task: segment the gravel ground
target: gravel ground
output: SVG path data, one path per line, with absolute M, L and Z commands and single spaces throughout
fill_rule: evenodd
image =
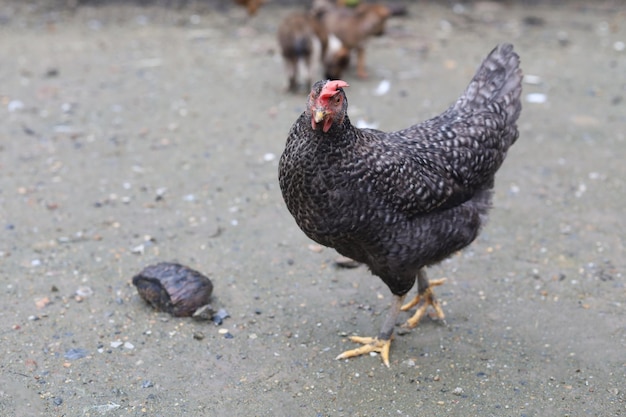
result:
M 277 162 L 289 128 L 304 107 L 305 95 L 289 95 L 274 35 L 281 17 L 294 8 L 270 3 L 250 20 L 241 9 L 197 1 L 176 5 L 85 2 L 73 10 L 52 3 L 0 1 L 0 213 L 2 238 L 0 242 L 0 415 L 5 416 L 230 416 L 614 416 L 626 414 L 625 207 L 626 103 L 626 6 L 623 2 L 481 3 L 418 2 L 409 4 L 409 16 L 390 20 L 388 34 L 369 43 L 367 61 L 370 79 L 356 80 L 354 67 L 346 75 L 351 117 L 391 131 L 440 113 L 462 91 L 482 58 L 499 42 L 512 41 L 521 56 L 526 79 L 519 139 L 499 173 L 491 221 L 472 247 L 431 270 L 431 278 L 449 277 L 438 293 L 447 314 L 446 325 L 429 320 L 393 342 L 389 369 L 375 356 L 335 362 L 334 356 L 351 346 L 346 334 L 376 334 L 391 298 L 388 288 L 364 268 L 337 269 L 334 250 L 317 248 L 298 229 L 283 204 L 277 182 Z M 162 261 L 177 261 L 209 275 L 215 287 L 213 305 L 231 314 L 220 326 L 157 313 L 139 298 L 130 280 L 142 267 Z M 383 79 L 391 86 L 384 95 L 374 94 Z

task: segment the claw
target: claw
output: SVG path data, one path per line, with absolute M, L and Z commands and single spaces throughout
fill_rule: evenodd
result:
M 346 351 L 336 357 L 337 360 L 349 358 L 358 356 L 372 352 L 380 353 L 383 363 L 388 367 L 390 366 L 389 359 L 389 354 L 391 343 L 391 339 L 388 340 L 380 339 L 376 337 L 370 337 L 350 336 L 349 339 L 354 342 L 364 345 L 358 348 Z
M 414 328 L 425 314 L 429 305 L 434 308 L 437 318 L 442 320 L 445 318 L 445 314 L 439 303 L 436 299 L 433 292 L 432 287 L 441 285 L 446 281 L 446 278 L 430 281 L 428 288 L 421 294 L 418 293 L 411 301 L 401 307 L 401 311 L 407 311 L 422 301 L 424 302 L 418 308 L 412 317 L 408 319 L 402 327 L 409 328 Z

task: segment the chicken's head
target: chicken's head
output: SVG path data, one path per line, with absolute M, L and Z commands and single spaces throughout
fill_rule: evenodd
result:
M 323 132 L 327 133 L 334 123 L 341 124 L 345 116 L 347 108 L 347 100 L 342 88 L 349 86 L 345 81 L 339 80 L 324 80 L 315 83 L 309 96 L 309 110 L 311 114 L 311 126 L 313 130 L 317 130 L 320 125 Z

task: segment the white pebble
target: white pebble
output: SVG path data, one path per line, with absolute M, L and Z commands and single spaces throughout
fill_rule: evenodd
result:
M 90 287 L 86 286 L 80 286 L 76 291 L 76 295 L 84 298 L 91 297 L 94 293 L 94 292 Z
M 269 162 L 270 162 L 276 159 L 276 155 L 273 153 L 265 153 L 263 157 L 264 161 Z
M 385 95 L 389 92 L 391 85 L 390 81 L 388 80 L 382 80 L 379 84 L 376 90 L 374 91 L 374 95 L 379 96 Z
M 600 180 L 605 179 L 604 175 L 601 174 L 597 172 L 590 172 L 588 176 L 590 180 Z
M 525 74 L 523 80 L 526 84 L 535 85 L 537 85 L 541 84 L 542 81 L 540 77 L 536 75 L 529 74 Z
M 374 122 L 367 122 L 366 120 L 362 119 L 358 119 L 356 122 L 356 127 L 358 127 L 360 129 L 368 128 L 375 129 L 378 127 L 378 123 Z
M 138 245 L 131 249 L 131 253 L 143 255 L 145 251 L 145 246 L 142 244 Z
M 620 52 L 624 51 L 626 48 L 626 43 L 625 43 L 621 41 L 616 41 L 613 45 L 614 50 Z
M 530 103 L 534 103 L 538 104 L 545 103 L 547 100 L 547 95 L 540 93 L 531 93 L 526 95 L 526 101 Z
M 8 103 L 8 107 L 7 107 L 9 112 L 15 112 L 21 110 L 25 107 L 23 102 L 19 100 L 12 100 Z

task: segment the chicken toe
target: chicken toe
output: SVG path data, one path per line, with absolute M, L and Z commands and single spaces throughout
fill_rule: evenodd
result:
M 390 366 L 389 359 L 389 352 L 396 320 L 403 302 L 405 296 L 394 295 L 391 307 L 382 326 L 378 337 L 370 337 L 350 336 L 349 338 L 352 342 L 363 344 L 358 348 L 346 351 L 335 358 L 337 359 L 344 359 L 362 355 L 367 353 L 376 352 L 380 353 L 383 363 L 388 367 Z
M 381 339 L 377 337 L 370 337 L 350 336 L 349 339 L 354 342 L 362 344 L 364 346 L 343 352 L 335 358 L 338 359 L 345 359 L 373 352 L 380 353 L 383 363 L 388 367 L 390 366 L 389 359 L 389 354 L 391 343 L 391 338 L 387 340 Z
M 426 313 L 428 306 L 432 306 L 435 311 L 436 318 L 443 320 L 445 318 L 445 314 L 435 296 L 432 288 L 443 284 L 446 280 L 446 278 L 441 278 L 441 279 L 430 281 L 430 282 L 423 291 L 421 289 L 413 299 L 401 307 L 401 311 L 407 311 L 421 302 L 421 304 L 417 309 L 413 316 L 408 319 L 402 327 L 408 328 L 412 328 L 416 327 L 420 320 Z

